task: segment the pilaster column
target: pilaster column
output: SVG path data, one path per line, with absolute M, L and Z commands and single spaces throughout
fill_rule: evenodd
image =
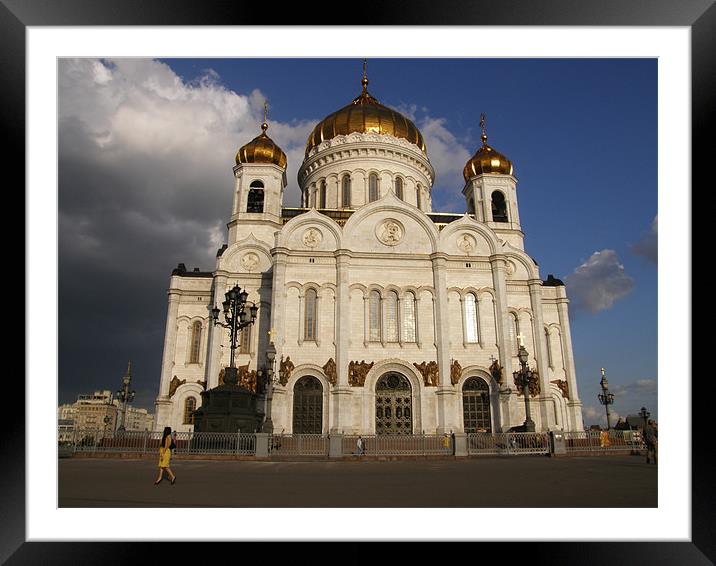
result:
M 492 270 L 493 284 L 495 291 L 495 309 L 499 362 L 503 369 L 505 386 L 509 387 L 514 391 L 515 387 L 512 381 L 512 359 L 509 341 L 509 323 L 507 306 L 507 293 L 505 281 L 505 258 L 501 255 L 492 255 L 490 259 Z M 500 425 L 503 432 L 512 426 L 510 421 L 509 402 L 509 397 L 505 402 L 501 412 L 502 421 Z
M 207 355 L 206 372 L 204 377 L 206 381 L 206 388 L 210 389 L 218 385 L 218 377 L 221 367 L 221 353 L 222 333 L 227 330 L 222 327 L 215 325 L 211 318 L 208 325 Z M 220 305 L 223 303 L 223 296 L 226 292 L 227 282 L 227 276 L 224 274 L 218 274 L 214 277 L 212 293 L 212 301 L 210 308 L 217 306 L 221 309 Z
M 336 385 L 332 391 L 332 401 L 330 405 L 330 432 L 337 432 L 344 429 L 352 428 L 352 423 L 348 421 L 349 413 L 344 409 L 351 394 L 348 377 L 350 322 L 350 296 L 349 281 L 350 255 L 347 250 L 339 249 L 334 252 L 336 259 L 336 308 L 335 315 L 336 341 L 336 357 L 337 379 Z
M 566 374 L 569 390 L 569 399 L 566 405 L 570 408 L 569 412 L 570 426 L 572 431 L 581 431 L 583 426 L 581 411 L 582 404 L 577 394 L 576 374 L 573 354 L 570 324 L 568 314 L 568 307 L 569 301 L 566 296 L 565 287 L 557 287 L 558 298 L 557 302 L 558 316 L 561 330 L 562 346 L 562 350 Z
M 530 279 L 528 283 L 530 295 L 530 302 L 533 315 L 533 334 L 535 351 L 534 355 L 537 360 L 537 367 L 540 377 L 540 381 L 541 393 L 538 404 L 540 412 L 541 422 L 541 430 L 544 431 L 548 430 L 550 425 L 556 424 L 554 419 L 551 415 L 551 398 L 550 391 L 548 359 L 544 329 L 543 313 L 542 308 L 542 281 L 539 279 Z
M 276 358 L 279 362 L 283 353 L 284 337 L 284 327 L 286 319 L 285 313 L 286 293 L 285 284 L 288 255 L 288 249 L 275 247 L 271 251 L 273 258 L 273 274 L 272 285 L 270 330 L 274 331 L 273 339 L 276 350 Z
M 177 328 L 177 319 L 181 292 L 175 288 L 168 289 L 168 305 L 164 345 L 161 370 L 160 389 L 158 398 L 168 399 L 169 385 L 172 378 L 176 346 Z M 172 277 L 172 286 L 174 282 Z
M 447 256 L 443 253 L 431 254 L 433 277 L 433 285 L 436 293 L 435 308 L 435 326 L 437 361 L 439 372 L 439 382 L 437 388 L 438 434 L 448 433 L 458 430 L 456 416 L 456 391 L 450 380 L 450 368 L 449 333 L 450 323 L 447 299 L 447 279 L 446 275 L 447 263 Z

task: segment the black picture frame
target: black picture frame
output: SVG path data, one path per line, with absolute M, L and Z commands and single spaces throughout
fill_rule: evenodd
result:
M 204 0 L 199 1 L 127 0 L 120 3 L 85 0 L 0 0 L 0 74 L 3 92 L 0 117 L 7 144 L 4 154 L 7 167 L 16 169 L 24 186 L 25 177 L 25 34 L 28 26 L 219 25 L 456 25 L 647 26 L 685 26 L 691 28 L 692 84 L 692 186 L 701 178 L 706 185 L 706 169 L 710 166 L 716 89 L 716 7 L 713 0 L 649 0 L 605 0 L 576 2 L 572 0 L 485 0 L 431 2 L 420 0 L 354 4 L 346 5 L 347 11 L 336 9 L 336 3 L 313 2 L 309 11 L 305 3 L 281 4 L 280 10 L 268 10 L 260 4 Z M 637 542 L 491 543 L 498 553 L 509 552 L 508 563 L 524 560 L 554 564 L 708 564 L 716 561 L 716 540 L 713 516 L 716 505 L 713 466 L 710 461 L 710 407 L 706 407 L 711 383 L 704 383 L 692 400 L 692 429 L 692 542 Z M 1 443 L 3 455 L 0 488 L 0 561 L 9 564 L 106 564 L 149 561 L 154 553 L 166 561 L 183 562 L 207 559 L 206 551 L 196 545 L 143 543 L 25 542 L 25 459 L 26 453 L 24 388 L 17 387 L 12 402 L 20 412 L 6 421 Z M 266 556 L 266 546 L 260 551 L 261 543 L 242 544 L 242 558 Z M 686 380 L 692 381 L 690 360 L 684 364 L 686 375 L 677 376 L 667 387 L 680 386 Z M 366 560 L 371 543 L 347 543 L 360 546 L 361 560 Z M 529 525 L 515 525 L 515 532 L 529 538 Z M 276 548 L 271 542 L 273 559 L 292 542 Z M 599 524 L 584 525 L 589 534 L 599 533 Z M 351 548 L 339 549 L 338 556 L 351 556 Z M 25 375 L 26 380 L 40 377 Z

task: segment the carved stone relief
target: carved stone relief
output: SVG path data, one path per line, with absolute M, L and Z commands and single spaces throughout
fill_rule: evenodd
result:
M 400 223 L 392 219 L 388 219 L 377 225 L 376 230 L 376 234 L 380 242 L 386 245 L 391 246 L 396 245 L 402 241 L 404 233 L 404 229 Z
M 439 383 L 439 370 L 437 362 L 433 361 L 427 362 L 423 361 L 421 364 L 413 363 L 413 364 L 423 376 L 425 386 L 437 386 Z
M 170 383 L 169 390 L 169 397 L 171 398 L 174 394 L 179 386 L 185 383 L 186 383 L 186 379 L 180 380 L 179 380 L 177 376 L 174 376 Z
M 285 386 L 288 381 L 295 366 L 288 355 L 284 361 L 283 356 L 281 356 L 280 367 L 280 372 L 279 377 L 281 385 Z
M 462 371 L 462 368 L 460 364 L 457 360 L 453 360 L 450 367 L 450 377 L 452 385 L 457 385 L 460 379 Z
M 243 255 L 241 259 L 241 264 L 243 268 L 250 272 L 259 264 L 259 259 L 258 255 L 252 252 L 250 252 Z
M 565 380 L 554 380 L 550 382 L 556 384 L 559 389 L 560 389 L 561 393 L 564 398 L 569 399 L 569 389 L 568 382 Z
M 302 241 L 304 245 L 310 248 L 314 248 L 318 246 L 321 242 L 323 238 L 322 233 L 317 229 L 312 227 L 307 229 L 304 233 L 302 237 Z
M 358 386 L 362 387 L 364 385 L 367 374 L 373 366 L 375 362 L 368 363 L 363 360 L 361 362 L 353 361 L 349 362 L 349 384 L 352 386 Z
M 337 368 L 335 362 L 333 358 L 329 358 L 329 359 L 323 367 L 324 372 L 328 380 L 331 385 L 335 386 L 337 382 Z

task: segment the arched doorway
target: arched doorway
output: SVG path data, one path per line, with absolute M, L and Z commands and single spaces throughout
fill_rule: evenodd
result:
M 294 387 L 293 406 L 293 426 L 292 430 L 294 434 L 322 434 L 322 429 L 323 389 L 321 383 L 316 377 L 310 376 L 304 376 L 297 381 Z
M 463 389 L 463 406 L 464 428 L 465 433 L 484 432 L 491 432 L 491 421 L 490 408 L 489 387 L 485 380 L 477 377 L 471 377 L 464 382 Z
M 412 392 L 410 384 L 407 378 L 398 372 L 390 372 L 383 375 L 376 384 L 376 435 L 412 435 Z

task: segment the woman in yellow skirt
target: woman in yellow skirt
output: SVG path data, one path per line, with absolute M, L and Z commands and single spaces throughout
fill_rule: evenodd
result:
M 171 427 L 165 427 L 163 433 L 159 451 L 159 461 L 158 465 L 159 469 L 159 474 L 157 480 L 154 482 L 157 486 L 162 480 L 165 469 L 173 486 L 174 485 L 176 478 L 169 466 L 171 457 L 172 444 L 173 444 L 171 432 Z

